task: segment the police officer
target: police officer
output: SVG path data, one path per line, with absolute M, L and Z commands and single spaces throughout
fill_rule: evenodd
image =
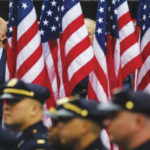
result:
M 5 81 L 5 77 L 6 61 L 6 44 L 7 38 L 6 34 L 7 30 L 7 23 L 4 19 L 0 17 L 0 69 L 1 67 L 0 74 L 0 84 L 4 83 Z M 1 124 L 2 116 L 2 108 L 3 104 L 0 100 L 0 122 Z M 1 95 L 1 91 L 0 93 Z
M 62 146 L 64 149 L 81 150 L 105 150 L 105 148 L 102 143 L 100 139 L 100 134 L 102 127 L 101 123 L 104 118 L 105 118 L 105 114 L 104 114 L 97 109 L 98 107 L 97 108 L 98 103 L 96 101 L 88 100 L 87 100 L 83 98 L 82 98 L 74 100 L 63 103 L 60 105 L 55 109 L 51 109 L 50 114 L 59 129 L 59 134 L 60 142 Z
M 3 118 L 5 126 L 8 130 L 13 131 L 19 139 L 16 145 L 13 149 L 18 150 L 31 150 L 37 149 L 46 150 L 50 148 L 49 145 L 47 138 L 47 129 L 43 124 L 41 120 L 42 116 L 42 108 L 44 101 L 48 98 L 50 94 L 48 90 L 44 87 L 39 85 L 34 84 L 26 83 L 21 80 L 14 78 L 7 82 L 4 86 L 3 93 L 0 97 L 0 99 L 4 100 L 5 98 L 6 103 L 4 104 L 3 113 Z
M 108 112 L 109 116 L 105 121 L 104 119 L 104 125 L 109 129 L 110 135 L 110 140 L 115 143 L 119 145 L 123 150 L 150 150 L 150 94 L 146 93 L 142 91 L 137 91 L 135 92 L 126 90 L 122 90 L 115 93 L 112 103 L 104 104 L 100 105 L 98 109 Z

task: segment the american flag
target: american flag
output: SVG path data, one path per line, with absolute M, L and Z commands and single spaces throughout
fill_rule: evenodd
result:
M 10 0 L 9 9 L 9 15 L 8 30 L 7 37 L 8 35 L 7 48 L 7 64 L 9 75 L 9 77 L 7 73 L 8 78 L 16 77 L 21 79 L 27 82 L 30 82 L 39 84 L 44 85 L 45 83 L 44 57 L 42 53 L 42 49 L 40 35 L 38 27 L 38 23 L 34 6 L 32 0 Z
M 93 47 L 98 64 L 96 70 L 90 74 L 89 92 L 88 94 L 90 98 L 96 99 L 102 102 L 107 102 L 110 95 L 113 89 L 117 87 L 121 87 L 123 80 L 125 80 L 128 75 L 135 71 L 136 68 L 140 67 L 141 63 L 141 59 L 139 46 L 136 38 L 134 26 L 130 16 L 128 5 L 126 0 L 109 0 L 107 1 L 103 0 L 99 0 L 97 15 L 96 27 L 95 36 Z
M 72 91 L 76 85 L 92 71 L 95 64 L 95 59 L 88 35 L 86 27 L 84 23 L 83 15 L 81 9 L 80 3 L 76 0 L 58 0 L 60 1 L 52 0 L 44 0 L 42 7 L 42 13 L 40 21 L 40 30 L 42 42 L 43 50 L 48 71 L 50 81 L 52 88 L 52 92 L 51 92 L 54 96 L 55 100 L 59 98 L 62 98 L 66 96 L 70 96 Z
M 90 73 L 89 77 L 88 96 L 89 98 L 94 99 L 105 102 L 107 102 L 108 98 L 109 91 L 108 86 L 108 75 L 106 57 L 106 33 L 107 29 L 106 25 L 107 13 L 106 15 L 107 9 L 107 3 L 105 0 L 101 0 L 98 4 L 98 9 L 97 13 L 96 26 L 95 35 L 93 43 L 93 49 L 97 62 L 96 66 L 97 66 L 94 72 Z
M 150 92 L 150 1 L 148 0 L 139 0 L 138 16 L 137 21 L 137 33 L 139 37 L 140 47 L 143 63 L 142 67 L 139 69 L 137 81 L 137 89 L 142 90 L 144 90 Z

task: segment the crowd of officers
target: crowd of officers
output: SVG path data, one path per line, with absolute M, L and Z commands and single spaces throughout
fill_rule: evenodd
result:
M 58 101 L 58 105 L 54 108 L 52 108 L 43 114 L 52 118 L 52 124 L 48 129 L 44 126 L 42 121 L 43 109 L 43 104 L 50 94 L 48 90 L 45 87 L 31 83 L 26 83 L 23 81 L 16 78 L 13 78 L 1 86 L 2 93 L 0 100 L 4 102 L 3 111 L 3 126 L 0 130 L 0 150 L 107 150 L 100 138 L 101 129 L 106 128 L 109 133 L 110 141 L 120 146 L 122 150 L 150 150 L 150 94 L 142 91 L 138 91 L 134 92 L 130 90 L 115 90 L 113 97 L 112 102 L 108 103 L 99 103 L 96 101 L 77 96 L 66 97 Z
M 66 97 L 58 101 L 58 105 L 46 112 L 43 112 L 43 105 L 50 95 L 49 91 L 45 87 L 32 83 L 28 83 L 16 78 L 14 78 L 0 85 L 0 104 L 3 104 L 2 117 L 2 121 L 0 129 L 0 150 L 107 150 L 100 138 L 101 131 L 105 128 L 108 132 L 110 141 L 116 144 L 123 150 L 150 150 L 150 94 L 142 91 L 135 91 L 137 92 L 122 89 L 116 90 L 110 103 L 103 104 L 96 101 L 85 98 L 86 92 L 85 83 L 88 79 L 83 80 L 74 90 L 73 94 L 78 92 L 80 96 L 76 96 Z M 1 47 L 5 48 L 6 42 L 6 22 L 0 17 L 0 49 Z M 92 44 L 95 27 L 94 22 L 85 19 L 89 34 L 90 39 Z M 43 114 L 50 117 L 52 121 L 52 125 L 48 128 L 44 126 L 42 119 Z M 91 26 L 90 23 L 92 24 L 92 29 L 87 25 Z

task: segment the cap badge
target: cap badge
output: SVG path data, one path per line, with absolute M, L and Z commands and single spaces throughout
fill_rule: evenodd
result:
M 132 101 L 127 101 L 125 105 L 125 107 L 129 110 L 133 109 L 134 105 Z
M 15 79 L 11 79 L 7 84 L 8 87 L 13 87 L 17 84 L 18 80 L 17 78 L 13 78 Z
M 51 107 L 49 110 L 51 113 L 56 114 L 57 111 L 56 110 L 54 107 Z
M 76 96 L 65 97 L 61 99 L 58 99 L 57 104 L 57 105 L 61 105 L 70 101 L 76 100 L 80 98 L 80 96 L 78 95 L 74 95 Z

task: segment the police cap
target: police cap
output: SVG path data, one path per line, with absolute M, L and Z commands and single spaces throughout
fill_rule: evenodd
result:
M 49 116 L 55 119 L 68 118 L 79 117 L 89 119 L 97 122 L 100 123 L 105 119 L 106 115 L 104 111 L 100 111 L 98 108 L 98 105 L 99 103 L 93 100 L 89 100 L 82 98 L 78 98 L 80 99 L 77 99 L 69 101 L 57 106 L 55 110 L 55 108 L 51 108 L 49 114 Z
M 110 103 L 99 105 L 99 109 L 105 111 L 109 112 L 112 111 L 118 111 L 125 110 L 141 113 L 148 115 L 150 115 L 150 94 L 147 93 L 143 91 L 136 91 L 126 90 L 122 90 L 114 94 L 114 96 L 111 103 Z
M 0 99 L 6 99 L 15 100 L 19 100 L 24 98 L 27 97 L 35 99 L 41 102 L 41 103 L 45 103 L 43 102 L 50 96 L 50 92 L 44 87 L 36 84 L 30 83 L 26 83 L 23 81 L 16 78 L 14 78 L 10 80 L 3 85 L 3 89 L 2 94 L 0 97 Z

